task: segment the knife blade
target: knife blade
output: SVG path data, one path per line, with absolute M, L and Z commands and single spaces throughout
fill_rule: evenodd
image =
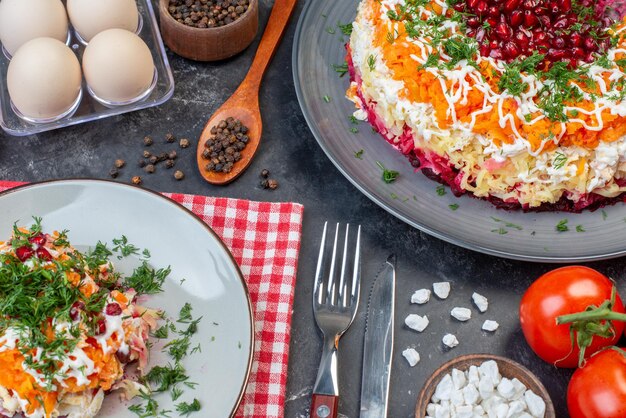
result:
M 395 285 L 395 267 L 396 259 L 395 255 L 390 255 L 375 280 L 369 295 L 367 308 L 363 358 L 360 413 L 360 418 L 377 418 L 386 417 L 394 337 L 393 333 L 394 319 Z

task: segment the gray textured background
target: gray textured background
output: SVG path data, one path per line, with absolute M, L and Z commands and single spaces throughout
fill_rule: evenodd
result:
M 261 94 L 261 105 L 264 121 L 264 134 L 258 155 L 246 173 L 232 185 L 223 188 L 207 185 L 196 171 L 194 152 L 195 142 L 207 118 L 235 89 L 246 73 L 258 41 L 237 58 L 215 64 L 196 63 L 169 54 L 177 86 L 174 97 L 163 106 L 54 132 L 23 138 L 14 138 L 0 132 L 0 179 L 30 181 L 74 177 L 106 178 L 115 158 L 125 158 L 130 163 L 118 180 L 127 183 L 132 176 L 143 172 L 135 164 L 143 149 L 142 138 L 151 134 L 159 145 L 167 132 L 192 139 L 193 147 L 179 152 L 178 166 L 187 176 L 183 182 L 175 182 L 170 171 L 159 169 L 155 175 L 143 175 L 146 187 L 154 190 L 277 201 L 295 201 L 305 205 L 303 237 L 293 313 L 293 323 L 285 417 L 306 417 L 320 354 L 321 341 L 311 312 L 311 290 L 318 242 L 324 220 L 359 223 L 364 227 L 363 294 L 367 293 L 375 273 L 391 251 L 398 255 L 398 276 L 396 310 L 396 334 L 389 417 L 413 417 L 417 394 L 426 378 L 442 363 L 458 355 L 475 352 L 498 353 L 517 360 L 538 374 L 552 395 L 559 417 L 566 417 L 565 394 L 570 372 L 557 370 L 539 360 L 526 345 L 519 326 L 517 308 L 522 294 L 534 279 L 555 266 L 510 261 L 468 251 L 430 237 L 396 219 L 364 197 L 339 173 L 319 148 L 304 121 L 294 91 L 291 66 L 291 49 L 297 18 L 304 4 L 300 2 L 265 79 Z M 340 413 L 349 417 L 358 417 L 364 312 L 363 304 L 352 327 L 340 342 Z M 443 280 L 452 281 L 452 295 L 445 301 L 432 300 L 425 306 L 409 305 L 410 294 L 415 290 Z M 403 320 L 410 313 L 428 314 L 431 324 L 422 335 L 403 327 Z M 621 259 L 590 265 L 621 282 L 624 276 Z M 259 171 L 268 168 L 281 185 L 275 192 L 259 188 Z M 466 324 L 450 319 L 449 311 L 455 306 L 473 307 L 474 318 Z M 479 314 L 470 302 L 473 290 L 490 298 L 490 308 L 486 314 Z M 423 360 L 411 369 L 399 353 L 408 346 L 416 347 Z M 459 347 L 448 351 L 443 349 L 440 338 L 447 332 L 455 333 L 460 341 Z M 484 319 L 497 319 L 502 327 L 494 334 L 483 333 L 480 328 Z M 273 1 L 260 0 L 261 28 L 265 25 Z

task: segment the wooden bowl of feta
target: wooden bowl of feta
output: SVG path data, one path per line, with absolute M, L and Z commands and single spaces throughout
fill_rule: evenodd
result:
M 471 354 L 458 357 L 439 367 L 427 381 L 419 394 L 416 407 L 416 418 L 447 416 L 465 417 L 512 416 L 523 418 L 556 418 L 554 406 L 546 389 L 536 376 L 521 364 L 504 357 L 487 354 Z

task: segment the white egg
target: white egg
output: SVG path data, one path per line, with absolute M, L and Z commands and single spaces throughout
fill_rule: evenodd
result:
M 8 52 L 12 55 L 16 53 L 20 46 L 33 39 L 41 37 L 49 37 L 65 42 L 68 34 L 68 21 L 66 12 L 61 0 L 1 0 L 0 5 L 0 40 Z
M 90 42 L 86 48 L 83 57 L 83 70 L 86 81 L 95 95 L 101 99 L 111 102 L 123 102 L 132 100 L 148 90 L 153 81 L 154 73 L 154 62 L 150 50 L 143 40 L 132 32 L 120 29 L 110 29 L 96 35 Z
M 10 97 L 14 105 L 24 116 L 34 119 L 52 118 L 67 112 L 77 100 L 80 94 L 82 81 L 80 64 L 76 56 L 69 47 L 59 40 L 51 38 L 37 38 L 26 43 L 17 51 L 9 65 L 7 73 L 7 85 Z
M 101 32 L 113 28 L 124 29 L 133 32 L 137 31 L 138 21 L 138 10 L 135 0 L 67 0 L 67 8 L 71 23 L 79 34 L 86 42 L 90 42 L 92 38 Z

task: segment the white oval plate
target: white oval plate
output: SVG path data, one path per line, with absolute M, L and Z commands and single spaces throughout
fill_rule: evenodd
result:
M 254 335 L 250 299 L 243 276 L 229 251 L 215 233 L 195 215 L 180 205 L 156 193 L 132 186 L 101 180 L 61 180 L 23 186 L 0 194 L 0 240 L 8 238 L 11 234 L 13 224 L 30 225 L 34 216 L 43 218 L 43 229 L 48 231 L 69 229 L 69 242 L 82 250 L 101 241 L 110 244 L 113 239 L 126 236 L 131 244 L 150 250 L 150 264 L 158 268 L 170 266 L 172 271 L 164 286 L 164 293 L 149 297 L 145 305 L 165 310 L 169 318 L 177 319 L 182 306 L 188 301 L 192 306 L 194 318 L 202 317 L 197 333 L 192 338 L 192 348 L 199 342 L 202 349 L 182 360 L 191 381 L 198 384 L 194 391 L 181 384 L 184 394 L 174 403 L 169 394 L 159 394 L 156 398 L 160 410 L 170 410 L 172 417 L 176 416 L 175 403 L 199 399 L 203 408 L 195 416 L 223 418 L 234 414 L 241 400 L 249 377 L 254 343 Z M 98 417 L 132 418 L 137 415 L 127 410 L 129 403 L 120 402 L 118 394 L 109 394 Z M 167 354 L 160 352 L 164 342 L 156 340 L 151 352 L 150 366 L 172 362 Z M 122 273 L 130 274 L 131 263 L 112 257 L 112 261 Z

